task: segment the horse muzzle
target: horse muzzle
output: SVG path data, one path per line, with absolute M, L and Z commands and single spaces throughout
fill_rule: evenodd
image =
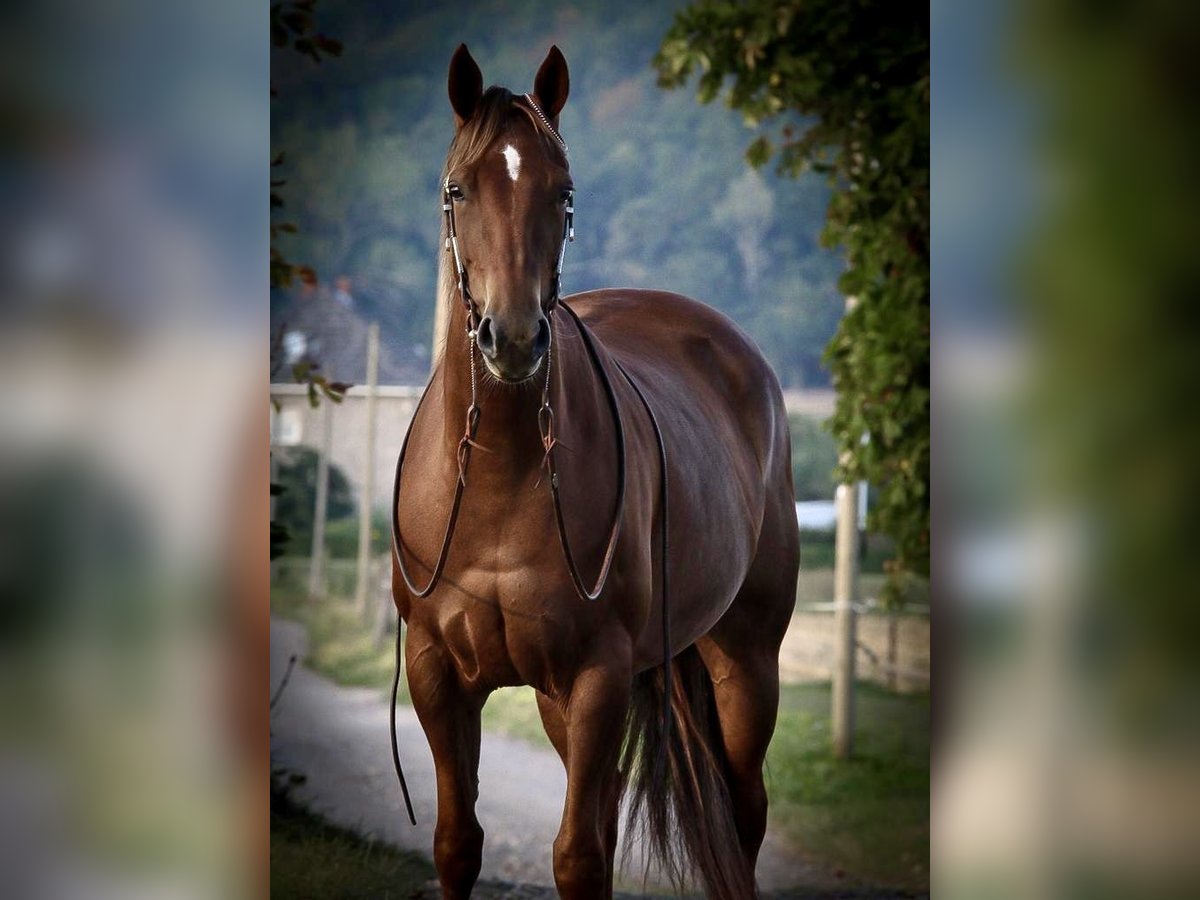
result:
M 546 316 L 540 313 L 528 327 L 513 326 L 502 321 L 499 317 L 487 315 L 480 321 L 476 335 L 476 342 L 484 362 L 491 374 L 501 381 L 512 383 L 524 381 L 538 372 L 550 346 L 550 327 Z

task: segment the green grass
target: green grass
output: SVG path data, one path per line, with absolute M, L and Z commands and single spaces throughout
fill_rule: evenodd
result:
M 332 596 L 318 601 L 309 601 L 301 590 L 289 583 L 281 583 L 271 587 L 272 613 L 303 624 L 308 634 L 308 657 L 302 661 L 310 668 L 342 685 L 390 688 L 394 666 L 394 635 L 387 635 L 381 644 L 377 644 L 371 629 L 362 619 L 351 600 Z M 407 703 L 407 688 L 402 678 L 400 687 L 402 700 Z
M 832 568 L 810 569 L 802 568 L 799 574 L 797 585 L 797 607 L 802 608 L 819 603 L 829 603 L 833 601 L 834 576 Z M 858 593 L 861 598 L 876 597 L 886 577 L 880 575 L 862 573 L 858 577 L 859 589 Z
M 501 734 L 526 741 L 536 746 L 553 749 L 545 733 L 536 704 L 536 690 L 528 686 L 504 688 L 493 692 L 487 701 L 482 714 L 482 726 L 484 731 Z
M 800 540 L 801 552 L 801 565 L 805 568 L 833 568 L 835 554 L 835 534 L 831 531 L 821 531 L 801 528 Z M 869 533 L 861 539 L 860 548 L 859 568 L 861 572 L 881 575 L 884 571 L 884 563 L 894 556 L 894 544 L 887 536 Z
M 419 855 L 405 852 L 365 838 L 329 823 L 294 803 L 285 792 L 273 785 L 271 796 L 270 832 L 270 893 L 274 898 L 312 898 L 325 897 L 352 898 L 409 897 L 435 876 L 433 866 Z
M 833 601 L 834 591 L 834 574 L 832 568 L 805 568 L 800 571 L 797 586 L 797 608 L 802 609 L 817 603 L 828 603 Z M 858 597 L 862 599 L 880 599 L 885 579 L 885 575 L 872 573 L 860 573 L 858 577 Z M 929 585 L 927 581 L 914 578 L 903 596 L 906 603 L 929 605 Z
M 830 688 L 828 684 L 787 685 L 783 688 L 779 721 L 767 759 L 767 780 L 772 820 L 797 843 L 806 857 L 872 884 L 920 890 L 928 887 L 929 828 L 929 694 L 899 695 L 867 683 L 859 683 L 856 695 L 856 754 L 850 761 L 836 761 L 831 754 L 830 716 Z
M 377 645 L 370 629 L 363 622 L 352 601 L 332 596 L 318 601 L 309 601 L 295 584 L 284 582 L 271 587 L 272 613 L 304 624 L 308 634 L 309 652 L 303 664 L 339 684 L 389 689 L 392 680 L 394 661 L 394 636 L 389 635 L 382 646 Z M 551 746 L 541 724 L 533 688 L 524 686 L 499 689 L 490 696 L 483 711 L 482 722 L 485 731 L 501 734 L 547 748 Z M 406 680 L 401 679 L 398 695 L 400 703 L 410 703 Z

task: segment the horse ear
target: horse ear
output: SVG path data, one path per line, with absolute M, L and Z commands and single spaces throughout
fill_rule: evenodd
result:
M 546 116 L 557 129 L 557 117 L 565 104 L 569 93 L 569 72 L 565 58 L 557 46 L 553 44 L 539 69 L 534 82 L 534 94 L 538 104 Z
M 473 114 L 483 93 L 482 73 L 465 44 L 460 44 L 452 57 L 449 70 L 448 87 L 450 101 L 455 114 L 457 125 L 461 127 Z

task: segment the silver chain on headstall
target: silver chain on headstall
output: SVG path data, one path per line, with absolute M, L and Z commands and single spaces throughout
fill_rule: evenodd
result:
M 554 295 L 552 299 L 552 304 L 557 303 L 567 243 L 573 242 L 575 238 L 573 225 L 574 205 L 574 193 L 573 188 L 569 193 L 567 201 L 564 237 L 557 260 L 555 275 L 556 279 Z M 529 93 L 522 95 L 531 109 L 542 123 L 547 131 L 561 148 L 564 154 L 569 156 L 569 148 L 558 132 Z
M 523 96 L 531 108 L 548 130 L 562 149 L 565 155 L 570 153 L 564 140 L 545 115 L 529 93 L 525 93 Z

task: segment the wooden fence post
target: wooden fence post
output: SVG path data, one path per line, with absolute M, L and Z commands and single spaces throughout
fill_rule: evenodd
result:
M 321 400 L 322 414 L 322 439 L 318 457 L 318 465 L 313 527 L 313 536 L 310 560 L 309 585 L 308 595 L 311 600 L 323 597 L 325 593 L 324 572 L 325 542 L 325 529 L 328 497 L 329 463 L 332 441 L 332 431 L 333 403 L 327 397 Z
M 835 614 L 835 663 L 832 685 L 832 736 L 834 757 L 847 760 L 853 753 L 855 720 L 854 698 L 856 667 L 856 616 L 858 555 L 857 500 L 858 484 L 840 484 L 836 490 L 836 523 L 834 596 Z
M 376 390 L 378 377 L 379 325 L 372 322 L 368 329 L 366 402 L 365 411 L 366 420 L 365 455 L 360 503 L 356 593 L 355 597 L 356 609 L 361 617 L 368 613 L 368 592 L 373 580 L 370 568 L 375 456 L 376 408 Z

